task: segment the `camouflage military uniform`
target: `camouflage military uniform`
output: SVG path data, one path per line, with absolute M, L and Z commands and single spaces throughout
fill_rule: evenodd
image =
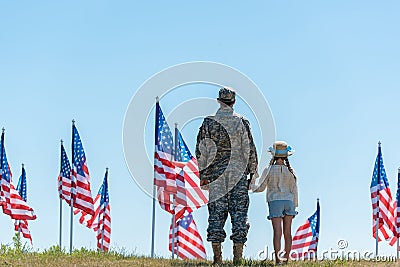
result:
M 230 238 L 235 243 L 245 243 L 247 240 L 247 235 L 249 227 L 247 220 L 247 215 L 249 203 L 247 174 L 257 174 L 257 155 L 248 120 L 233 111 L 232 107 L 226 106 L 221 106 L 215 116 L 209 116 L 205 118 L 197 136 L 196 155 L 198 161 L 200 173 L 200 179 L 210 181 L 209 185 L 210 201 L 208 205 L 209 217 L 208 219 L 207 240 L 214 243 L 222 243 L 227 235 L 223 229 L 229 212 L 231 217 L 232 227 L 232 234 Z

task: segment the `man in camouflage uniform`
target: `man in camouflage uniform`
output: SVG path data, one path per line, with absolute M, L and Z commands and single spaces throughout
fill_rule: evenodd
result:
M 214 257 L 214 264 L 222 264 L 221 244 L 226 236 L 224 226 L 229 212 L 231 217 L 232 229 L 232 234 L 230 238 L 234 244 L 233 248 L 234 262 L 239 263 L 242 258 L 243 246 L 246 241 L 249 227 L 247 220 L 249 201 L 248 191 L 250 183 L 257 177 L 257 154 L 250 129 L 249 120 L 234 112 L 233 107 L 235 100 L 235 91 L 231 88 L 225 87 L 220 89 L 218 100 L 220 107 L 214 116 L 209 116 L 205 118 L 201 126 L 197 137 L 196 152 L 200 173 L 201 187 L 210 189 L 208 208 L 209 213 L 207 235 L 207 240 L 212 242 Z M 246 178 L 250 173 L 250 180 Z

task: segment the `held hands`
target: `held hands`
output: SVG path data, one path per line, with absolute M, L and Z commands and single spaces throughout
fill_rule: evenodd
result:
M 256 184 L 256 180 L 258 176 L 258 174 L 250 174 L 250 179 L 248 181 L 248 190 L 254 191 L 252 192 L 255 193 L 261 192 L 264 191 L 259 189 L 261 189 L 260 184 Z
M 247 189 L 253 191 L 258 188 L 257 187 L 255 183 L 254 174 L 255 173 L 251 173 L 250 175 L 250 179 L 247 180 Z M 202 190 L 209 190 L 209 185 L 210 181 L 208 180 L 200 180 L 200 186 Z
M 247 185 L 248 190 L 253 190 L 253 189 L 255 186 L 255 179 L 253 179 L 254 175 L 254 173 L 250 173 L 250 179 L 247 180 L 248 184 Z
M 201 180 L 200 182 L 200 186 L 202 190 L 209 190 L 209 180 Z

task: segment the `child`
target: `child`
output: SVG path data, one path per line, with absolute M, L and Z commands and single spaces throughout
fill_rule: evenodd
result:
M 265 168 L 260 178 L 258 185 L 253 184 L 252 187 L 254 192 L 263 192 L 267 187 L 267 199 L 269 210 L 269 215 L 267 218 L 272 221 L 273 231 L 273 243 L 274 247 L 276 264 L 280 265 L 282 264 L 281 260 L 287 262 L 290 254 L 292 243 L 291 226 L 292 220 L 297 213 L 294 208 L 298 206 L 298 193 L 297 189 L 296 176 L 293 169 L 291 167 L 288 158 L 293 152 L 290 147 L 283 141 L 276 141 L 269 150 L 273 157 L 270 162 L 269 166 Z M 282 230 L 284 235 L 285 245 L 284 256 L 280 257 Z

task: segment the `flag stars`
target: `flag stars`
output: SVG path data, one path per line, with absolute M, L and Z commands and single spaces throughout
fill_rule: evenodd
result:
M 158 150 L 162 151 L 166 153 L 173 154 L 173 143 L 172 134 L 167 123 L 166 122 L 163 114 L 160 108 L 159 111 L 159 116 L 157 119 L 157 123 L 156 127 L 157 131 L 157 141 L 156 143 L 158 147 Z

